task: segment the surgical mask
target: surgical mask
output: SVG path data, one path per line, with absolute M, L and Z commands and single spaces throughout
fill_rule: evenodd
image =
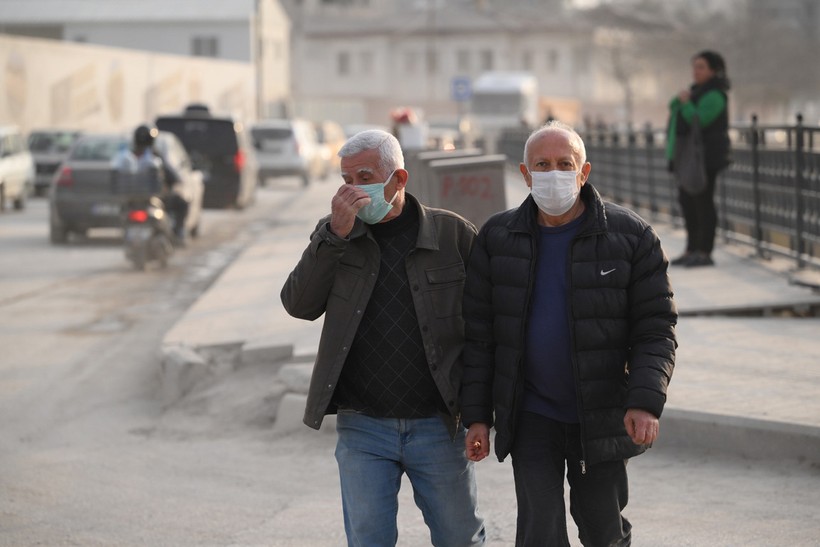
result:
M 393 177 L 395 170 L 388 176 L 386 181 L 382 183 L 359 185 L 356 187 L 365 191 L 369 196 L 371 200 L 370 204 L 364 206 L 357 212 L 357 216 L 363 221 L 368 224 L 376 224 L 382 221 L 391 209 L 398 194 L 398 189 L 389 203 L 384 199 L 384 189 Z
M 544 172 L 540 171 L 530 172 L 532 181 L 531 192 L 534 200 L 541 211 L 552 216 L 559 216 L 567 212 L 577 200 L 580 189 L 576 179 L 578 172 L 572 171 L 551 170 Z

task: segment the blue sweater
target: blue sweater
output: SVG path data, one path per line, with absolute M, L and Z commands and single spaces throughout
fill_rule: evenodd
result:
M 522 409 L 565 423 L 579 423 L 578 407 L 571 354 L 569 320 L 567 302 L 569 291 L 567 273 L 571 243 L 586 215 L 585 214 L 565 225 L 557 227 L 539 226 L 535 281 L 527 326 L 525 377 L 525 389 Z

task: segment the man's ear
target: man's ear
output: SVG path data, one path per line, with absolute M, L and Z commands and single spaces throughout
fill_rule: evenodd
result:
M 588 161 L 582 166 L 581 171 L 581 175 L 582 185 L 585 184 L 589 177 L 589 176 L 591 169 L 591 165 Z
M 527 186 L 531 189 L 532 185 L 531 177 L 528 167 L 523 163 L 519 163 L 519 169 L 522 175 Z
M 395 175 L 397 183 L 397 187 L 400 189 L 405 187 L 409 179 L 409 172 L 404 169 L 396 169 Z

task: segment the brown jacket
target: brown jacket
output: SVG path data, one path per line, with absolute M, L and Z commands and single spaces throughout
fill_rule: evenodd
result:
M 348 239 L 341 239 L 329 230 L 329 216 L 320 220 L 298 264 L 290 274 L 281 292 L 282 303 L 291 316 L 312 321 L 325 314 L 325 319 L 313 372 L 303 422 L 310 427 L 319 429 L 324 416 L 336 412 L 331 400 L 363 313 L 374 288 L 380 263 L 380 251 L 366 224 L 357 219 Z M 440 394 L 449 411 L 446 421 L 451 434 L 455 434 L 459 418 L 458 395 L 462 372 L 461 354 L 464 338 L 464 330 L 461 309 L 466 262 L 477 231 L 473 224 L 453 212 L 422 206 L 413 196 L 406 194 L 407 199 L 416 204 L 419 214 L 419 231 L 415 248 L 407 258 L 407 274 L 430 370 Z

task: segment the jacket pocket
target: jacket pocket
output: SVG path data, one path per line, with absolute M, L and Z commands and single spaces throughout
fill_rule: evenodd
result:
M 338 297 L 344 300 L 349 300 L 352 296 L 360 291 L 364 276 L 365 259 L 354 254 L 346 254 L 341 258 L 331 290 L 331 295 Z
M 466 273 L 463 263 L 457 263 L 452 265 L 443 267 L 426 269 L 425 272 L 428 284 L 433 311 L 436 317 L 442 318 L 456 316 L 461 314 L 461 307 L 463 288 L 466 277 Z

